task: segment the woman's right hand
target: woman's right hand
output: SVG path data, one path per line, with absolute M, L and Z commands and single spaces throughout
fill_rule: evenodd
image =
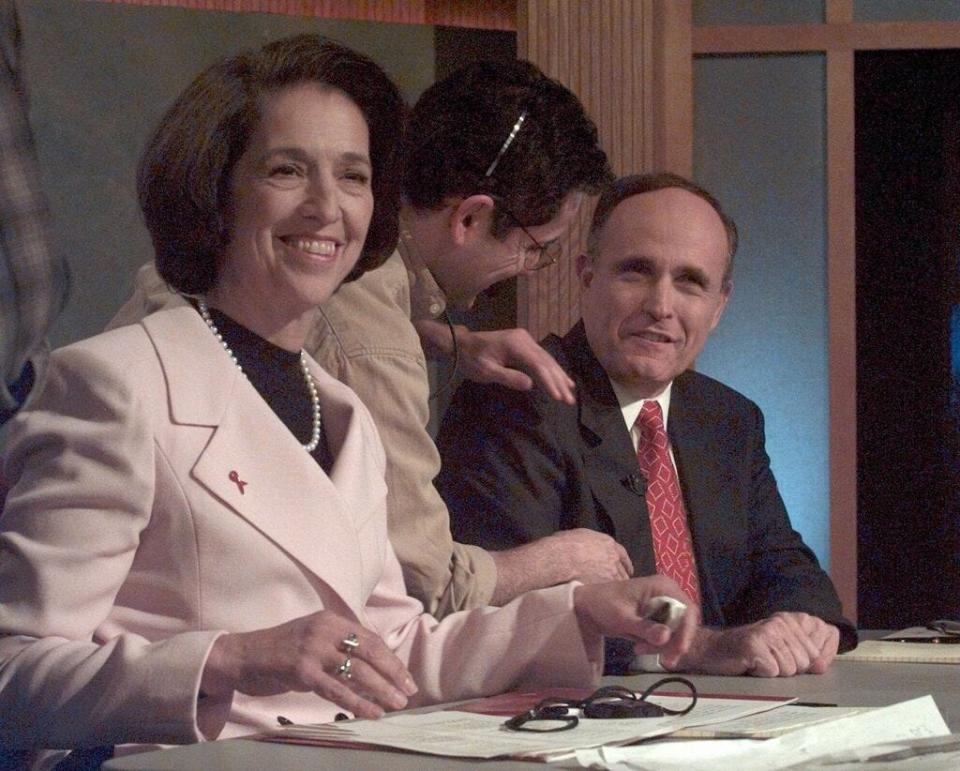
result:
M 293 691 L 312 691 L 359 717 L 380 718 L 386 709 L 402 709 L 417 689 L 412 677 L 399 658 L 390 651 L 378 635 L 335 613 L 324 610 L 270 628 L 244 633 L 231 633 L 220 636 L 213 645 L 202 675 L 201 692 L 211 696 L 225 695 L 234 690 L 253 696 L 267 696 Z M 355 633 L 359 644 L 351 651 L 351 675 L 349 679 L 337 674 L 337 669 L 348 657 L 342 640 Z

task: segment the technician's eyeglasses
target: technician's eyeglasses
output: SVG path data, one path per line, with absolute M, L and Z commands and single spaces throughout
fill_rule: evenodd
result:
M 505 721 L 504 726 L 510 730 L 533 732 L 553 732 L 569 730 L 577 726 L 581 717 L 596 719 L 607 719 L 661 717 L 668 715 L 683 715 L 689 713 L 697 703 L 698 696 L 694 684 L 684 677 L 668 677 L 657 681 L 638 696 L 635 692 L 621 686 L 604 686 L 583 700 L 556 698 L 546 698 L 532 708 Z M 656 689 L 670 683 L 678 683 L 689 688 L 691 701 L 684 710 L 675 710 L 647 701 L 647 697 Z M 581 714 L 570 714 L 577 711 Z
M 525 247 L 524 268 L 529 271 L 536 271 L 555 264 L 558 260 L 562 252 L 562 245 L 558 240 L 543 244 L 533 236 L 524 224 L 508 209 L 504 206 L 501 200 L 495 196 L 491 196 L 496 204 L 517 228 L 521 230 L 530 241 L 530 246 Z

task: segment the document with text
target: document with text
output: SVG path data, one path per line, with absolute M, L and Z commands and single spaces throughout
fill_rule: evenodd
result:
M 260 738 L 271 741 L 328 746 L 350 746 L 387 747 L 421 753 L 456 757 L 491 758 L 508 756 L 543 755 L 553 758 L 571 755 L 578 748 L 627 743 L 671 733 L 679 729 L 729 721 L 766 711 L 790 703 L 794 699 L 700 698 L 692 711 L 686 715 L 651 718 L 616 719 L 581 719 L 574 729 L 554 732 L 526 732 L 506 729 L 503 715 L 488 715 L 452 709 L 418 713 L 400 713 L 375 720 L 357 720 L 323 724 L 288 726 L 265 734 Z M 690 702 L 688 697 L 654 696 L 649 700 L 668 708 L 683 709 Z

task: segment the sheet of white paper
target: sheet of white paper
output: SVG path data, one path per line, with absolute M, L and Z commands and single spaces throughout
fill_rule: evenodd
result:
M 770 738 L 813 725 L 868 711 L 874 708 L 796 706 L 791 704 L 761 713 L 720 723 L 679 730 L 670 738 L 750 738 L 761 739 Z
M 852 751 L 827 755 L 818 758 L 806 767 L 811 771 L 865 771 L 862 763 L 869 761 L 868 771 L 889 771 L 893 769 L 909 769 L 909 771 L 956 771 L 960 766 L 960 735 L 953 734 L 943 737 L 932 737 L 872 745 Z
M 612 771 L 648 771 L 652 769 L 671 771 L 678 769 L 727 769 L 740 768 L 741 759 L 758 750 L 767 740 L 739 739 L 716 739 L 712 740 L 690 740 L 659 742 L 649 745 L 625 747 L 603 747 L 578 750 L 575 755 L 577 761 L 581 766 L 594 769 L 608 769 Z
M 584 719 L 572 730 L 549 733 L 516 732 L 503 728 L 504 717 L 454 711 L 440 711 L 418 714 L 396 714 L 374 721 L 361 720 L 312 726 L 292 726 L 271 732 L 274 736 L 293 738 L 308 742 L 312 739 L 360 742 L 438 755 L 483 758 L 529 753 L 568 754 L 577 748 L 623 743 L 667 734 L 680 728 L 730 720 L 781 706 L 791 700 L 719 699 L 701 698 L 692 712 L 683 716 L 631 719 Z M 650 699 L 663 706 L 680 710 L 690 702 L 686 697 L 658 697 Z
M 685 771 L 701 768 L 713 771 L 772 771 L 789 768 L 806 768 L 818 756 L 853 750 L 878 743 L 948 735 L 949 731 L 931 696 L 920 698 L 806 728 L 770 740 L 721 740 L 662 742 L 636 747 L 609 747 L 576 752 L 577 761 L 583 766 L 592 766 L 624 771 Z

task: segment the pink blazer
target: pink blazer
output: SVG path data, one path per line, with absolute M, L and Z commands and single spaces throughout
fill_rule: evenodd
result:
M 434 620 L 405 591 L 399 565 L 387 538 L 383 449 L 370 415 L 352 392 L 314 365 L 328 439 L 337 460 L 328 478 L 236 369 L 192 307 L 176 307 L 55 352 L 42 395 L 11 427 L 5 473 L 13 484 L 0 525 L 0 740 L 21 747 L 70 747 L 82 743 L 185 743 L 202 739 L 201 729 L 226 737 L 275 726 L 278 714 L 298 722 L 327 721 L 339 710 L 313 693 L 198 701 L 199 680 L 209 648 L 220 633 L 269 627 L 323 608 L 332 609 L 379 633 L 411 670 L 419 686 L 418 703 L 457 699 L 535 685 L 591 685 L 598 677 L 602 654 L 598 636 L 582 634 L 573 612 L 571 585 L 530 593 L 501 609 L 483 608 Z

